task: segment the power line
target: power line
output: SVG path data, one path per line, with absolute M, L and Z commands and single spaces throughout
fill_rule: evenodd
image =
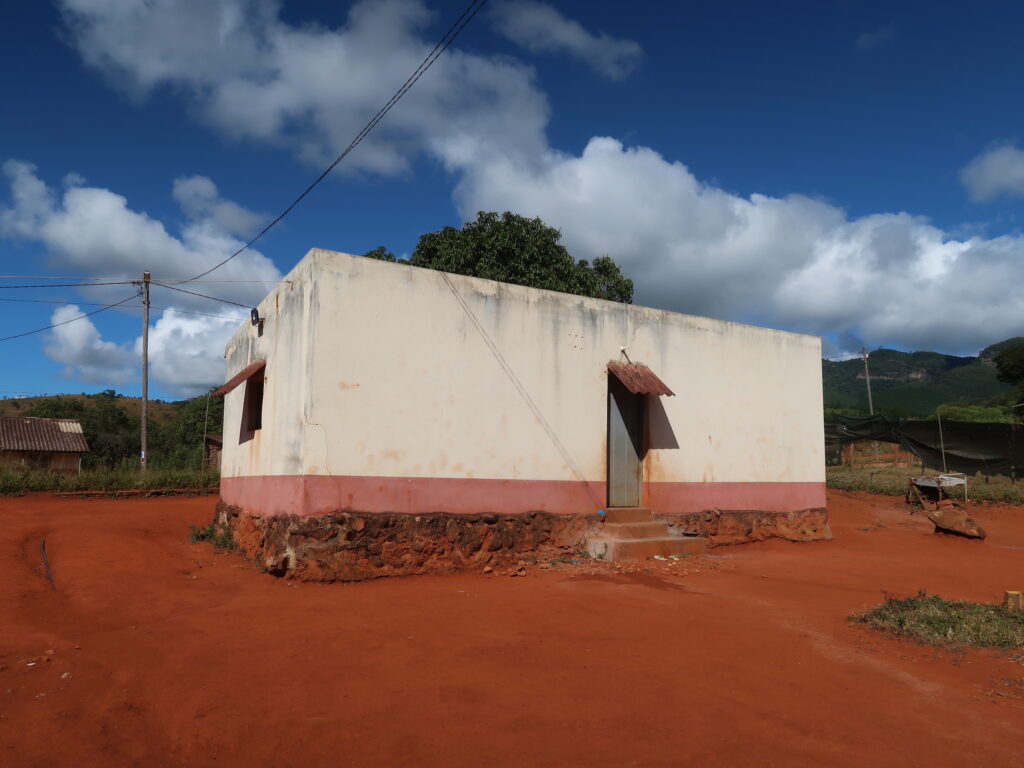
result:
M 277 284 L 283 282 L 291 282 L 276 279 L 258 280 L 231 280 L 227 279 L 219 280 L 174 279 L 158 279 L 154 278 L 153 281 L 165 284 L 169 283 L 180 284 L 193 282 L 208 283 L 234 283 L 263 284 L 272 283 Z
M 182 314 L 194 315 L 212 318 L 214 318 L 241 321 L 242 318 L 237 317 L 217 315 L 192 311 L 183 310 L 172 307 L 162 307 L 151 305 L 151 309 L 157 309 Z M 141 305 L 128 305 L 131 306 L 141 307 Z
M 1 338 L 1 342 L 23 337 L 42 332 L 80 320 L 124 304 L 138 297 L 141 294 L 137 293 L 116 303 L 107 305 L 100 308 L 68 320 L 57 323 L 41 328 Z
M 386 103 L 370 120 L 344 150 L 289 206 L 240 248 L 223 260 L 207 270 L 184 282 L 191 282 L 207 275 L 221 267 L 249 248 L 286 216 L 349 154 L 356 148 L 418 80 L 449 47 L 485 4 L 488 0 L 472 0 L 444 35 L 405 82 Z
M 15 275 L 0 275 L 0 279 L 35 280 L 64 280 L 87 281 L 114 281 L 118 283 L 124 283 L 139 282 L 138 278 L 105 276 L 104 277 L 68 276 Z M 276 283 L 281 281 L 275 279 L 257 280 L 240 280 L 224 279 L 202 280 L 198 281 L 179 278 L 169 278 L 167 279 L 159 279 L 160 282 L 171 283 L 199 282 L 220 283 Z M 14 288 L 23 286 L 10 286 Z
M 30 285 L 0 285 L 0 289 L 38 288 L 76 287 L 87 287 L 111 285 L 123 285 L 139 281 L 124 280 L 119 281 L 92 282 L 66 283 L 57 283 Z
M 105 307 L 110 306 L 105 304 L 93 302 L 85 302 L 70 300 L 17 299 L 0 297 L 0 302 L 35 303 L 43 303 L 53 305 L 65 305 L 88 306 Z M 217 315 L 179 309 L 174 307 L 168 307 L 151 305 L 152 309 L 215 318 L 235 320 L 238 317 Z M 142 308 L 142 304 L 124 304 L 124 308 Z
M 38 280 L 121 280 L 130 281 L 130 278 L 112 277 L 55 276 L 33 275 L 0 275 L 0 279 L 18 279 L 25 280 L 29 279 Z
M 246 309 L 250 309 L 252 305 L 250 304 L 244 304 L 212 296 L 191 291 L 162 283 L 156 283 L 155 280 L 153 284 L 159 285 L 167 289 L 199 297 L 223 303 L 241 307 Z
M 65 305 L 94 306 L 108 306 L 104 304 L 93 302 L 85 302 L 65 300 L 22 299 L 0 297 L 0 302 L 36 303 L 41 303 L 57 305 Z

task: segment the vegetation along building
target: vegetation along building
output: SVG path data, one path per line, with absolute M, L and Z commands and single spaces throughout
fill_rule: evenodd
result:
M 307 578 L 346 579 L 499 562 L 530 552 L 588 548 L 594 556 L 614 558 L 695 551 L 705 542 L 743 541 L 777 535 L 792 539 L 826 538 L 820 338 L 503 283 L 313 249 L 258 306 L 258 319 L 242 327 L 225 348 L 229 381 L 216 393 L 225 396 L 220 519 L 233 527 L 236 540 L 272 571 Z
M 81 454 L 90 451 L 80 422 L 75 419 L 16 417 L 0 417 L 0 469 L 18 471 L 41 470 L 64 474 L 79 474 L 81 470 Z

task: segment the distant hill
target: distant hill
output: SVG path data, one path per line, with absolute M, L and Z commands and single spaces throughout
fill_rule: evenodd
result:
M 112 389 L 94 394 L 69 394 L 0 400 L 0 416 L 27 416 L 79 419 L 91 450 L 83 456 L 83 469 L 137 467 L 139 459 L 141 398 L 120 396 Z M 164 469 L 196 469 L 202 465 L 205 433 L 220 434 L 223 420 L 223 398 L 211 398 L 204 394 L 191 399 L 174 402 L 150 401 L 148 438 L 147 442 L 149 467 Z
M 8 398 L 0 399 L 0 416 L 23 416 L 36 405 L 49 400 L 82 402 L 86 407 L 92 407 L 95 403 L 96 395 L 84 394 L 56 394 L 18 398 Z M 148 408 L 150 419 L 159 422 L 165 422 L 173 417 L 176 404 L 157 400 L 150 400 Z M 131 417 L 137 420 L 141 415 L 141 398 L 116 395 L 116 400 L 118 407 Z
M 891 416 L 929 416 L 940 404 L 958 402 L 983 403 L 1008 393 L 1012 388 L 998 381 L 992 359 L 1002 348 L 1024 342 L 1024 337 L 1015 337 L 984 348 L 977 357 L 961 357 L 932 352 L 903 352 L 884 348 L 869 352 L 869 363 L 875 412 Z M 858 358 L 839 362 L 823 361 L 823 383 L 825 408 L 850 409 L 867 413 L 868 408 L 863 361 Z

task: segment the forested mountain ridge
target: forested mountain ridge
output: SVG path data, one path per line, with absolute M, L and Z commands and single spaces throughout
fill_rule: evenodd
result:
M 868 360 L 875 411 L 886 415 L 924 417 L 934 413 L 936 407 L 946 403 L 971 403 L 984 404 L 1010 393 L 1011 387 L 998 380 L 993 358 L 1001 349 L 1024 342 L 1024 337 L 1014 337 L 985 348 L 975 357 L 947 355 L 929 351 L 907 352 L 882 348 L 870 352 Z M 824 402 L 826 409 L 843 409 L 868 413 L 868 404 L 863 359 L 856 358 L 843 361 L 822 360 Z

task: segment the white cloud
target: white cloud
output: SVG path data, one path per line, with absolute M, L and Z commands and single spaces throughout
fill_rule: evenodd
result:
M 243 237 L 247 237 L 253 233 L 265 217 L 248 210 L 234 202 L 220 198 L 215 184 L 207 176 L 180 177 L 174 181 L 173 194 L 184 212 L 193 221 L 206 219 L 224 233 Z
M 798 195 L 778 198 L 755 194 L 746 198 L 700 182 L 683 164 L 670 162 L 649 148 L 627 148 L 612 138 L 594 138 L 579 157 L 549 151 L 540 167 L 526 167 L 498 158 L 468 169 L 455 194 L 463 217 L 473 218 L 477 210 L 511 210 L 540 218 L 561 229 L 567 248 L 580 259 L 610 254 L 637 283 L 637 302 L 695 314 L 776 324 L 816 333 L 859 333 L 871 344 L 885 343 L 915 348 L 976 351 L 989 343 L 1017 334 L 1024 321 L 1024 296 L 1016 288 L 1024 247 L 1022 237 L 956 239 L 921 218 L 898 212 L 850 219 L 840 207 Z
M 1003 145 L 983 152 L 968 163 L 961 172 L 961 180 L 967 189 L 972 200 L 980 202 L 989 201 L 1001 195 L 1024 197 L 1024 152 L 1013 145 Z
M 142 212 L 131 209 L 126 198 L 102 187 L 67 186 L 60 197 L 39 178 L 33 165 L 12 159 L 1 165 L 10 187 L 11 205 L 0 205 L 0 235 L 40 242 L 48 248 L 53 266 L 99 277 L 135 277 L 149 268 L 157 279 L 182 279 L 203 271 L 235 251 L 243 243 L 236 235 L 249 230 L 260 218 L 235 203 L 221 199 L 213 182 L 203 176 L 176 180 L 173 191 L 187 218 L 178 238 L 167 231 L 163 223 Z M 258 301 L 281 275 L 271 261 L 256 250 L 248 250 L 217 271 L 218 280 L 262 280 L 268 283 L 244 283 L 232 287 L 232 296 L 242 303 Z M 95 294 L 115 301 L 125 296 L 125 286 L 116 286 Z M 212 305 L 200 299 L 181 297 L 178 305 L 209 310 Z
M 52 313 L 51 324 L 67 323 L 50 330 L 44 338 L 44 350 L 48 357 L 65 366 L 63 374 L 91 383 L 112 384 L 124 384 L 132 379 L 133 371 L 132 366 L 136 359 L 127 348 L 102 339 L 100 333 L 90 318 L 75 320 L 86 313 L 76 305 L 67 305 L 57 309 Z
M 644 147 L 626 148 L 613 139 L 593 138 L 580 156 L 557 152 L 547 142 L 548 105 L 528 66 L 505 57 L 488 57 L 450 49 L 344 165 L 380 173 L 403 172 L 418 152 L 438 158 L 456 178 L 455 200 L 465 218 L 484 208 L 538 215 L 559 229 L 576 257 L 610 254 L 638 284 L 637 301 L 676 310 L 790 327 L 816 333 L 859 335 L 866 343 L 971 352 L 991 342 L 1017 333 L 1024 322 L 1024 298 L 1014 292 L 1024 248 L 1022 238 L 954 235 L 906 212 L 885 213 L 853 219 L 833 204 L 803 196 L 736 195 L 699 180 L 683 165 Z M 143 95 L 164 87 L 184 95 L 195 115 L 225 135 L 292 148 L 301 158 L 317 162 L 336 154 L 423 58 L 440 29 L 421 0 L 385 0 L 356 3 L 342 28 L 285 24 L 273 0 L 136 0 L 60 0 L 71 36 L 82 57 L 122 88 Z M 96 231 L 101 215 L 149 246 L 182 261 L 229 248 L 251 219 L 219 203 L 203 181 L 181 181 L 176 196 L 193 220 L 176 239 L 159 222 L 127 209 L 125 199 L 105 190 L 73 185 L 60 200 L 30 170 L 20 169 L 12 188 L 14 217 L 0 212 L 6 232 L 44 239 L 65 261 L 104 259 L 103 252 L 122 254 L 117 269 L 138 269 L 120 240 Z M 521 36 L 524 46 L 582 56 L 609 75 L 628 72 L 630 54 L 600 58 L 601 39 L 541 4 L 513 2 L 495 18 L 507 18 L 511 8 L 527 9 L 524 19 L 553 18 L 542 38 Z M 965 184 L 980 197 L 1024 190 L 1015 173 L 1019 150 L 1006 147 L 965 174 Z M 887 26 L 861 37 L 858 46 L 866 50 L 893 40 L 895 27 Z
M 373 0 L 354 4 L 344 27 L 290 26 L 279 19 L 279 4 L 273 0 L 151 0 L 145 3 L 98 0 L 61 0 L 60 5 L 72 39 L 84 60 L 120 86 L 140 96 L 164 85 L 186 93 L 200 118 L 229 136 L 292 147 L 304 160 L 320 163 L 340 152 L 433 48 L 433 15 L 420 0 Z M 467 152 L 517 151 L 529 156 L 543 149 L 548 108 L 545 97 L 534 85 L 532 69 L 511 59 L 477 56 L 454 49 L 447 51 L 340 169 L 362 168 L 382 173 L 405 172 L 412 154 L 427 150 L 446 162 L 463 159 Z
M 10 187 L 10 205 L 0 205 L 0 235 L 37 242 L 47 247 L 53 266 L 99 277 L 140 277 L 143 269 L 150 269 L 157 281 L 191 277 L 225 258 L 243 243 L 240 239 L 259 223 L 260 217 L 236 203 L 221 198 L 212 180 L 201 176 L 177 179 L 172 190 L 187 219 L 178 237 L 171 234 L 160 221 L 130 208 L 125 197 L 106 189 L 86 186 L 79 177 L 59 195 L 42 181 L 31 164 L 9 160 L 2 166 Z M 176 394 L 193 394 L 223 380 L 223 347 L 244 318 L 245 310 L 153 285 L 151 296 L 156 309 L 150 335 L 151 372 L 155 383 Z M 92 320 L 88 318 L 54 328 L 45 338 L 44 349 L 49 357 L 65 366 L 65 373 L 88 382 L 121 385 L 137 377 L 140 341 L 132 347 L 103 340 Z M 218 280 L 264 281 L 227 284 L 210 293 L 254 306 L 282 276 L 272 262 L 256 250 L 248 250 L 217 271 Z M 116 302 L 137 290 L 128 284 L 89 288 L 88 300 Z M 74 305 L 56 309 L 51 322 L 58 323 L 83 313 Z M 222 317 L 189 315 L 194 311 Z
M 567 18 L 550 5 L 532 0 L 504 0 L 492 7 L 491 16 L 496 29 L 507 38 L 533 53 L 563 53 L 584 63 L 612 80 L 622 80 L 632 73 L 639 65 L 643 55 L 642 47 L 634 41 L 614 38 L 604 33 L 592 34 L 577 22 Z
M 180 396 L 195 396 L 224 381 L 223 347 L 226 341 L 245 319 L 245 313 L 236 308 L 231 310 L 221 310 L 223 318 L 195 316 L 179 310 L 169 309 L 154 313 L 159 317 L 151 327 L 149 341 L 150 377 L 166 390 Z M 73 304 L 55 309 L 51 318 L 51 324 L 65 323 L 47 332 L 44 338 L 44 350 L 48 357 L 64 366 L 62 374 L 85 382 L 107 386 L 127 384 L 140 378 L 142 336 L 129 343 L 119 344 L 103 339 L 91 317 L 82 317 L 85 311 Z
M 192 316 L 166 310 L 151 329 L 149 341 L 150 347 L 151 375 L 170 391 L 185 396 L 195 396 L 212 386 L 222 384 L 225 378 L 223 351 L 226 342 L 237 330 L 247 314 L 238 308 L 228 311 L 221 309 L 221 314 L 232 319 L 220 319 Z M 141 339 L 135 343 L 137 353 L 141 355 Z

